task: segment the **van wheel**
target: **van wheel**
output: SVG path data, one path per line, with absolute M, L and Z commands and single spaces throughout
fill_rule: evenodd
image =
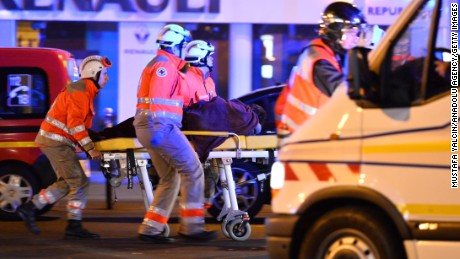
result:
M 321 259 L 332 258 L 336 259 L 345 258 L 369 258 L 378 259 L 395 258 L 393 259 L 405 258 L 404 250 L 400 239 L 394 235 L 392 229 L 380 215 L 371 209 L 359 206 L 354 207 L 343 207 L 331 211 L 322 216 L 314 222 L 311 228 L 306 234 L 301 244 L 300 251 L 298 258 L 306 258 Z
M 39 191 L 39 187 L 37 179 L 33 175 L 30 169 L 22 165 L 5 165 L 0 167 L 0 219 L 17 219 L 16 208 L 25 202 L 31 199 L 33 195 Z
M 251 219 L 257 215 L 260 211 L 265 202 L 266 195 L 269 191 L 269 184 L 267 180 L 263 183 L 263 188 L 261 182 L 257 181 L 257 175 L 261 173 L 266 173 L 263 167 L 259 167 L 256 163 L 236 161 L 232 165 L 232 171 L 234 180 L 236 184 L 254 179 L 255 180 L 240 185 L 236 185 L 236 193 L 239 210 L 247 212 Z M 214 196 L 213 205 L 207 210 L 214 218 L 218 217 L 224 204 L 223 191 L 219 181 L 216 187 L 216 192 Z

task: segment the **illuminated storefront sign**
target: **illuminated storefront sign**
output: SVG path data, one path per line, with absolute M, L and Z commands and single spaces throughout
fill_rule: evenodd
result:
M 180 22 L 209 23 L 264 23 L 287 24 L 316 24 L 323 9 L 334 0 L 326 0 L 316 5 L 306 0 L 204 0 L 79 0 L 0 0 L 0 20 L 45 20 L 90 21 L 131 21 L 140 22 L 144 21 L 159 22 L 167 22 L 171 21 Z M 369 23 L 378 24 L 391 24 L 410 0 L 361 0 L 362 4 L 358 4 L 365 14 Z
M 104 9 L 104 6 L 111 4 L 115 4 L 119 6 L 123 12 L 134 12 L 141 11 L 149 13 L 158 13 L 163 12 L 169 3 L 169 0 L 161 0 L 156 4 L 152 4 L 147 0 L 101 0 L 97 1 L 87 0 L 72 0 L 73 3 L 78 11 L 87 12 L 99 12 Z M 22 6 L 20 6 L 13 0 L 0 0 L 5 10 L 16 11 L 16 10 L 29 11 L 46 11 L 57 10 L 61 11 L 65 10 L 66 1 L 62 0 L 54 1 L 32 0 L 24 0 Z M 205 6 L 195 7 L 189 7 L 189 0 L 177 0 L 177 7 L 176 11 L 185 13 L 190 12 L 205 12 Z M 209 7 L 208 13 L 219 13 L 220 0 L 209 0 L 208 8 Z

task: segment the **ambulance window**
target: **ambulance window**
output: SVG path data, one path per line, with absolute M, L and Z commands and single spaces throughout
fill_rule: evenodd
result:
M 44 71 L 38 68 L 22 68 L 16 67 L 8 68 L 2 67 L 0 70 L 0 119 L 16 119 L 39 118 L 43 118 L 48 110 L 48 102 L 49 98 L 48 93 L 48 83 L 46 75 Z
M 429 68 L 429 74 L 426 89 L 426 98 L 430 98 L 450 90 L 450 64 L 451 60 L 450 25 L 450 2 L 444 0 L 441 8 L 439 22 L 435 31 L 436 35 L 433 48 L 433 55 L 429 63 L 433 66 Z
M 425 4 L 424 8 L 419 11 L 414 19 L 410 22 L 405 30 L 399 35 L 389 52 L 388 60 L 382 68 L 382 72 L 384 83 L 387 87 L 384 94 L 384 99 L 387 105 L 392 106 L 408 106 L 414 101 L 420 98 L 420 91 L 421 87 L 424 61 L 427 54 L 428 40 L 429 38 L 431 18 L 433 13 L 435 1 L 431 0 Z

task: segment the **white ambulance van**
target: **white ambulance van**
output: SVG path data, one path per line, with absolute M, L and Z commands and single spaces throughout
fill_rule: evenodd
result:
M 458 115 L 457 75 L 458 70 L 457 45 L 457 1 L 439 0 L 413 0 L 404 10 L 396 21 L 386 31 L 385 36 L 376 48 L 369 53 L 362 49 L 355 49 L 349 53 L 349 66 L 347 82 L 337 90 L 329 102 L 295 132 L 280 148 L 278 158 L 271 171 L 272 204 L 273 215 L 266 219 L 266 226 L 268 250 L 271 258 L 365 258 L 382 259 L 415 258 L 433 259 L 460 258 L 460 191 L 458 187 L 457 159 Z M 451 67 L 446 71 L 441 68 L 450 63 Z M 454 34 L 451 40 L 451 24 Z

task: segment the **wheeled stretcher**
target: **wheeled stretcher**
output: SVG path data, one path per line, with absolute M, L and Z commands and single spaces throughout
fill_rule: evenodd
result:
M 210 152 L 208 160 L 214 159 L 217 163 L 219 170 L 219 178 L 222 189 L 224 204 L 220 213 L 217 218 L 218 221 L 222 221 L 221 227 L 223 234 L 227 237 L 237 241 L 243 241 L 248 239 L 251 233 L 251 228 L 249 222 L 249 217 L 247 213 L 239 210 L 237 200 L 235 189 L 235 184 L 231 168 L 232 159 L 262 159 L 271 164 L 277 155 L 277 140 L 276 135 L 239 136 L 233 133 L 226 132 L 182 131 L 186 135 L 214 136 L 225 137 L 229 137 L 225 142 Z M 116 138 L 99 141 L 96 144 L 97 149 L 103 153 L 103 166 L 111 162 L 116 161 L 121 170 L 126 173 L 128 180 L 128 188 L 132 188 L 132 176 L 138 176 L 144 203 L 147 211 L 154 197 L 152 185 L 148 173 L 147 167 L 150 156 L 144 147 L 140 144 L 136 138 Z M 266 174 L 259 174 L 257 181 L 265 180 Z M 169 227 L 166 228 L 164 235 L 169 235 Z

